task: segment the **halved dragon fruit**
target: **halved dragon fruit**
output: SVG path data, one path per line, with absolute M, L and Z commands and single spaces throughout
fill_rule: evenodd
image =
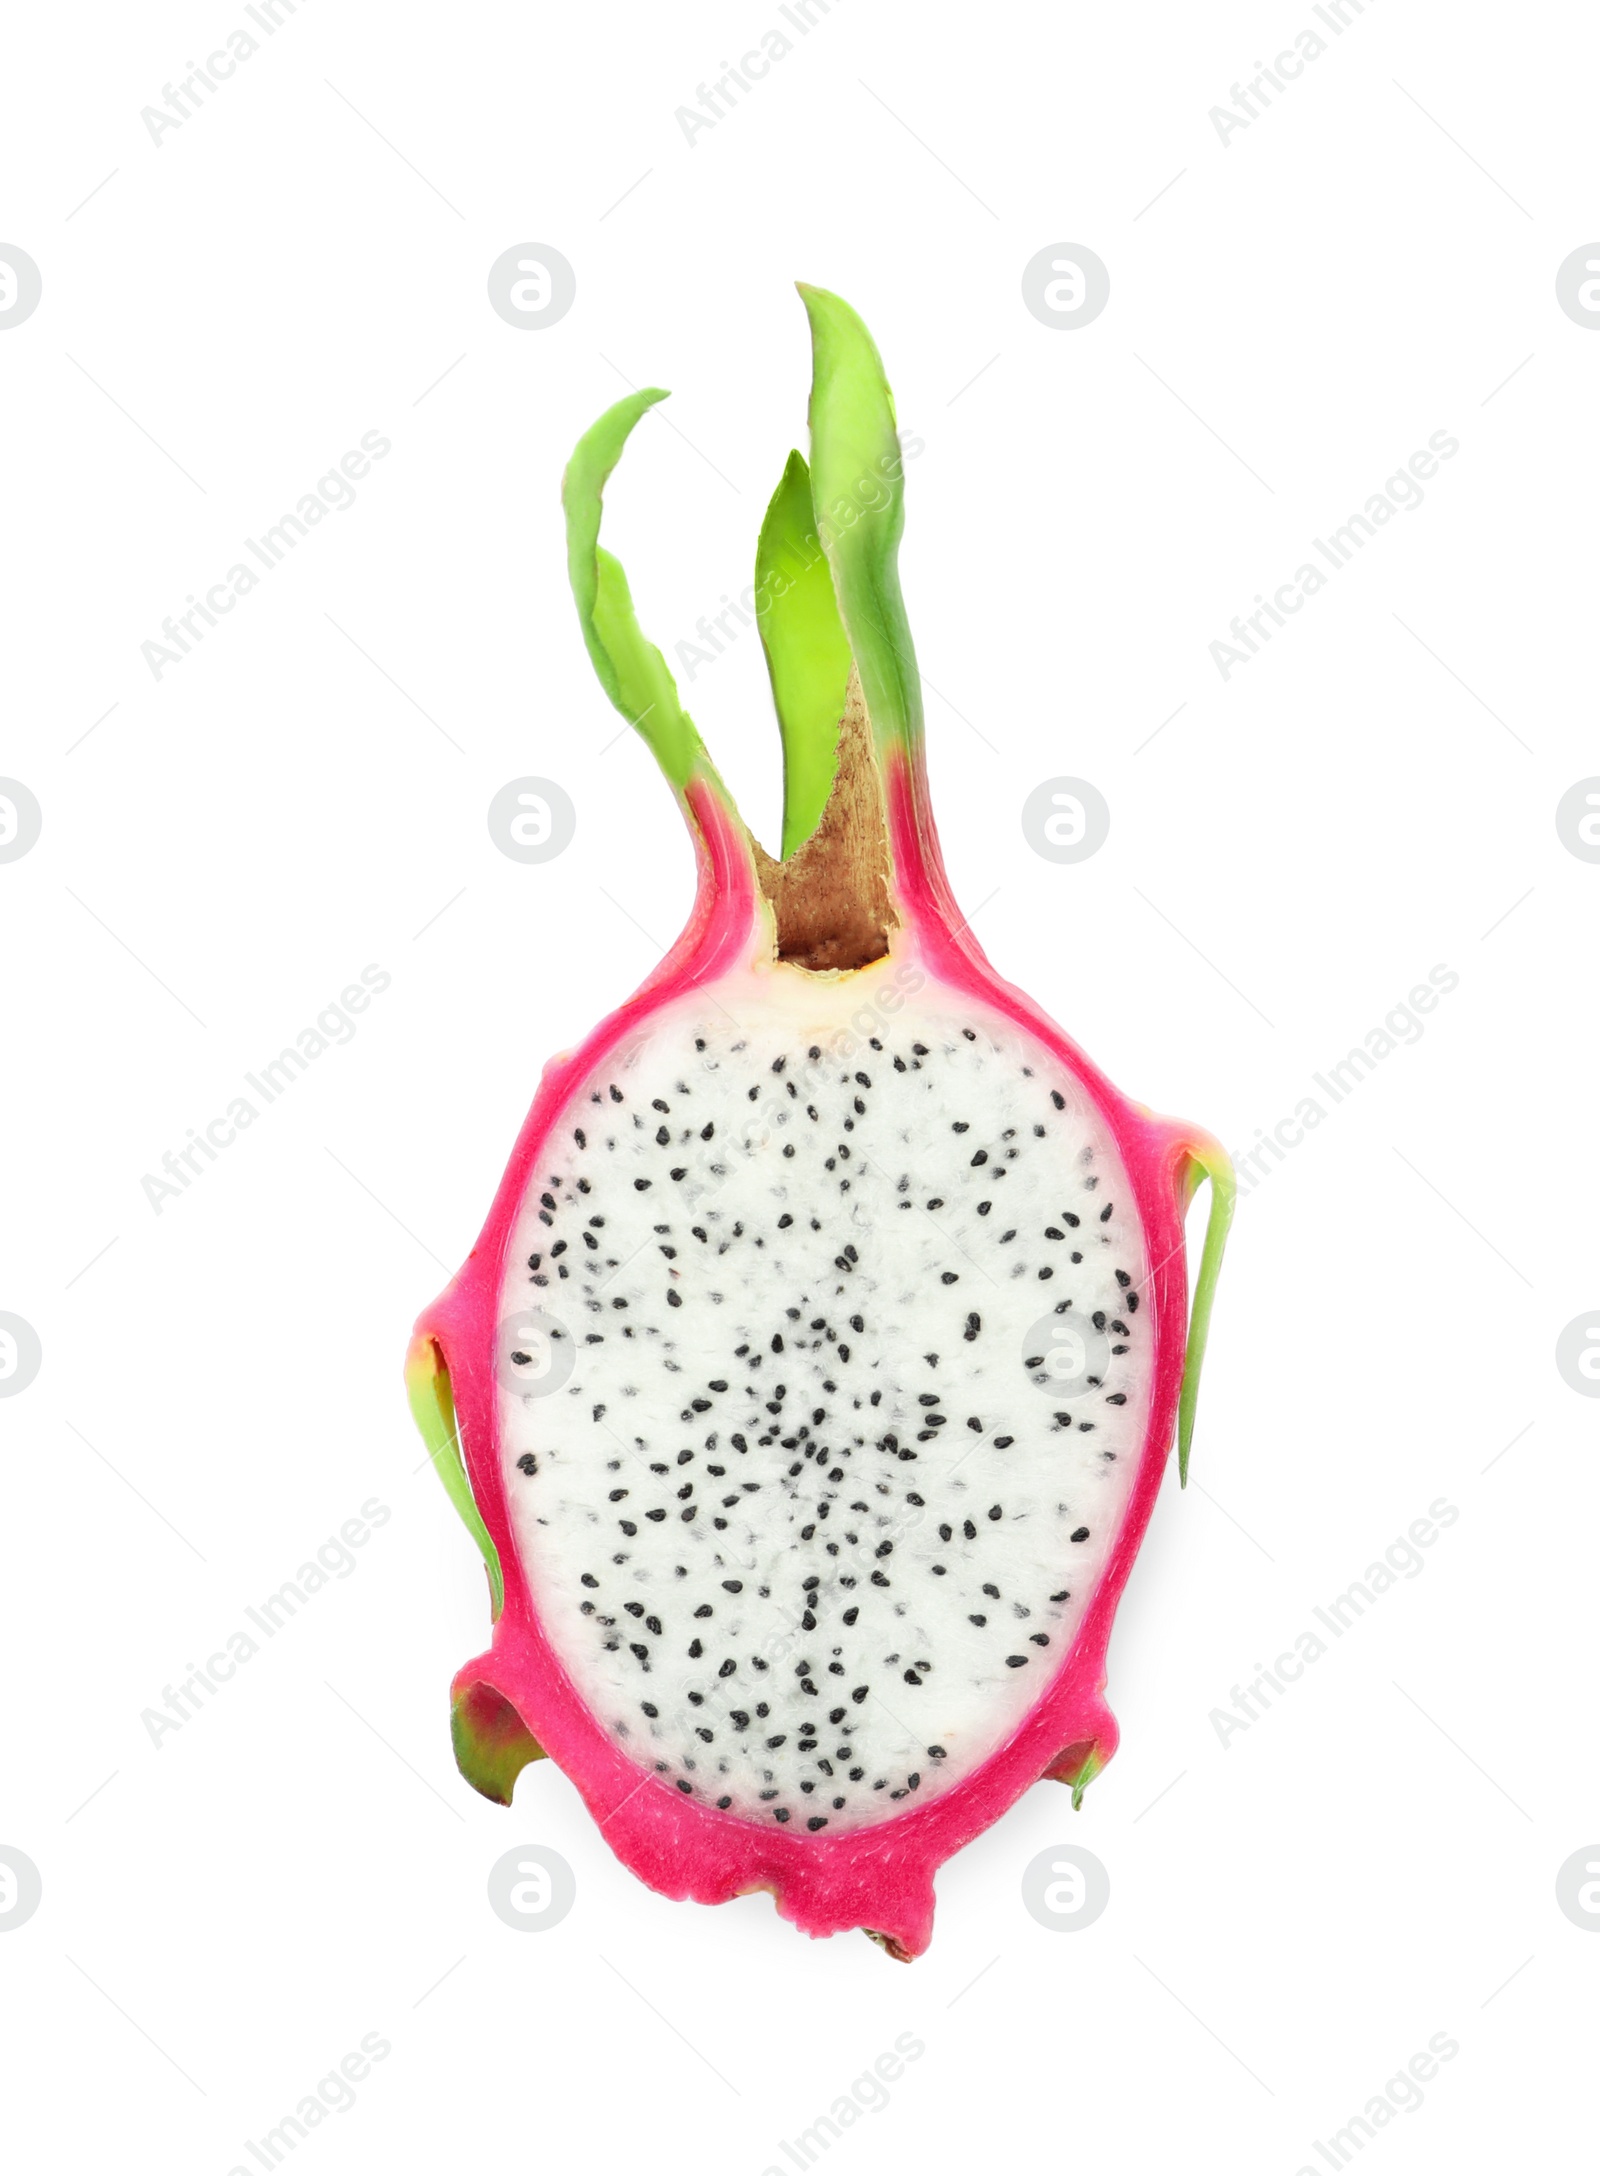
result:
M 585 638 L 605 692 L 645 739 L 679 799 L 699 861 L 699 890 L 687 928 L 655 974 L 575 1052 L 549 1064 L 476 1249 L 418 1325 L 407 1368 L 414 1413 L 488 1567 L 495 1634 L 453 1683 L 454 1748 L 468 1782 L 504 1803 L 523 1765 L 547 1753 L 572 1777 L 616 1854 L 658 1891 L 712 1903 L 762 1888 L 809 1935 L 862 1927 L 901 1959 L 928 1944 L 935 1870 L 1042 1776 L 1082 1789 L 1115 1748 L 1117 1728 L 1102 1696 L 1111 1616 L 1150 1514 L 1175 1424 L 1185 1470 L 1200 1362 L 1233 1193 L 1231 1168 L 1213 1139 L 1133 1105 L 982 953 L 950 895 L 928 803 L 918 675 L 895 570 L 903 495 L 892 400 L 871 337 L 836 296 L 802 287 L 813 335 L 812 466 L 793 454 L 760 533 L 756 593 L 786 757 L 783 859 L 771 859 L 745 829 L 599 536 L 602 488 L 654 390 L 618 402 L 580 442 L 564 480 L 570 571 Z M 1192 1316 L 1185 1324 L 1183 1212 L 1203 1175 L 1213 1197 Z

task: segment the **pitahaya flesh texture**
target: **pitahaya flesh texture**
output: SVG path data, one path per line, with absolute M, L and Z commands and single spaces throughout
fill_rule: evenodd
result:
M 564 479 L 570 574 L 585 639 L 604 690 L 652 750 L 679 802 L 698 862 L 690 922 L 655 972 L 578 1050 L 548 1065 L 476 1249 L 417 1327 L 407 1367 L 413 1412 L 489 1570 L 494 1638 L 453 1682 L 454 1749 L 467 1781 L 505 1803 L 524 1764 L 548 1754 L 574 1781 L 616 1855 L 661 1893 L 712 1903 L 764 1889 L 811 1936 L 860 1927 L 902 1959 L 929 1942 L 935 1870 L 1044 1776 L 1082 1791 L 1118 1740 L 1103 1694 L 1108 1633 L 1176 1431 L 1185 1474 L 1197 1379 L 1234 1185 L 1216 1141 L 1129 1102 L 1035 1004 L 992 969 L 952 899 L 929 810 L 918 672 L 896 572 L 903 488 L 892 401 L 877 351 L 856 313 L 830 293 L 802 287 L 812 333 L 811 462 L 792 454 L 759 535 L 755 594 L 785 752 L 783 858 L 770 858 L 743 824 L 599 535 L 603 487 L 656 389 L 621 400 L 579 442 Z M 1203 1177 L 1213 1196 L 1192 1312 L 1186 1309 L 1183 1214 Z

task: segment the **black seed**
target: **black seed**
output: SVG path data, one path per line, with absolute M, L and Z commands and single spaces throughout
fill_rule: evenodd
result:
M 531 1477 L 537 1472 L 537 1463 L 533 1454 L 527 1452 L 518 1458 L 517 1462 L 518 1468 L 526 1475 Z
M 726 1580 L 721 1583 L 725 1591 L 734 1594 L 742 1592 L 742 1582 L 737 1580 Z
M 1018 1655 L 1006 1657 L 1007 1666 L 1014 1668 L 1023 1667 L 1029 1658 Z
M 853 1691 L 851 1697 L 853 1702 L 858 1705 L 867 1697 L 870 1687 L 862 1686 Z

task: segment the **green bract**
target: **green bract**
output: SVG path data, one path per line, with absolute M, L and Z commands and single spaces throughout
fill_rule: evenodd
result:
M 782 853 L 786 860 L 814 833 L 834 781 L 839 720 L 852 661 L 878 738 L 913 743 L 921 734 L 920 684 L 894 560 L 903 523 L 903 482 L 892 397 L 872 337 L 850 306 L 821 289 L 801 286 L 813 337 L 814 375 L 809 415 L 813 464 L 792 452 L 763 523 L 757 548 L 755 598 L 784 748 L 785 802 Z M 616 402 L 579 441 L 563 479 L 569 573 L 587 647 L 607 696 L 643 737 L 670 783 L 680 794 L 695 775 L 717 775 L 660 651 L 640 630 L 621 564 L 599 544 L 603 490 L 637 421 L 667 393 L 650 387 Z

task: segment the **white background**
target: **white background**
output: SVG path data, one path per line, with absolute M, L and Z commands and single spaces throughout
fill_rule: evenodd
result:
M 1312 23 L 1311 5 L 930 12 L 845 0 L 692 149 L 673 110 L 780 18 L 772 7 L 429 8 L 308 0 L 200 113 L 153 145 L 139 110 L 247 18 L 233 2 L 12 15 L 0 233 L 41 265 L 43 304 L 0 342 L 5 418 L 6 772 L 38 795 L 43 839 L 0 873 L 8 1044 L 0 1303 L 39 1331 L 41 1374 L 1 1409 L 6 1691 L 0 1836 L 42 1869 L 42 1908 L 0 1943 L 5 2125 L 20 2166 L 226 2172 L 370 2031 L 393 2052 L 292 2157 L 313 2171 L 479 2166 L 763 2170 L 903 2032 L 927 2053 L 825 2156 L 830 2167 L 968 2169 L 978 2157 L 1294 2173 L 1437 2032 L 1460 2053 L 1361 2156 L 1382 2169 L 1561 2165 L 1586 2111 L 1600 1943 L 1556 1909 L 1556 1868 L 1596 1837 L 1594 1417 L 1553 1364 L 1561 1327 L 1596 1304 L 1592 951 L 1597 870 L 1561 847 L 1555 802 L 1596 770 L 1593 522 L 1599 341 L 1556 308 L 1556 266 L 1594 236 L 1594 26 L 1583 9 L 1371 4 L 1272 108 L 1223 146 L 1207 111 Z M 795 276 L 835 287 L 867 316 L 914 431 L 902 571 L 931 695 L 929 757 L 952 876 L 985 946 L 1134 1094 L 1248 1148 L 1439 962 L 1460 980 L 1426 1025 L 1241 1201 L 1185 1497 L 1170 1474 L 1110 1649 L 1123 1748 L 1083 1805 L 1044 1783 L 942 1873 L 933 1949 L 907 1970 L 855 1934 L 809 1945 L 760 1896 L 714 1911 L 661 1901 L 619 1867 L 553 1765 L 527 1770 L 510 1813 L 476 1798 L 453 1771 L 446 1686 L 488 1636 L 483 1574 L 409 1427 L 398 1372 L 410 1321 L 470 1247 L 543 1062 L 627 993 L 679 926 L 692 863 L 664 786 L 594 685 L 566 590 L 557 484 L 573 440 L 631 382 L 676 388 L 627 453 L 607 527 L 663 648 L 747 579 L 761 509 L 802 426 L 809 359 Z M 393 977 L 360 1025 L 158 1216 L 140 1185 L 370 961 Z M 371 1497 L 393 1514 L 340 1579 L 158 1751 L 139 1718 Z M 1207 648 L 1440 429 L 1460 453 L 1258 657 L 1224 682 Z M 192 655 L 154 680 L 139 647 L 373 429 L 393 452 Z M 1459 1520 L 1265 1718 L 1221 1746 L 1212 1713 L 1440 1496 Z M 776 834 L 776 741 L 753 634 L 684 693 L 753 822 Z M 557 778 L 579 810 L 572 848 L 532 869 L 494 850 L 486 804 L 522 773 Z M 1086 776 L 1111 804 L 1110 842 L 1075 868 L 1030 853 L 1017 816 L 1035 784 Z M 578 300 L 559 326 L 515 331 L 488 309 L 488 264 L 525 240 L 567 255 Z M 576 1869 L 577 1906 L 547 1934 L 511 1931 L 486 1906 L 487 1868 L 538 1842 Z M 1052 1932 L 1022 1910 L 1021 1869 L 1068 1841 L 1105 1861 L 1112 1902 L 1092 1929 Z M 1023 309 L 1021 267 L 1067 240 L 1105 259 L 1112 300 L 1093 327 L 1051 330 Z

